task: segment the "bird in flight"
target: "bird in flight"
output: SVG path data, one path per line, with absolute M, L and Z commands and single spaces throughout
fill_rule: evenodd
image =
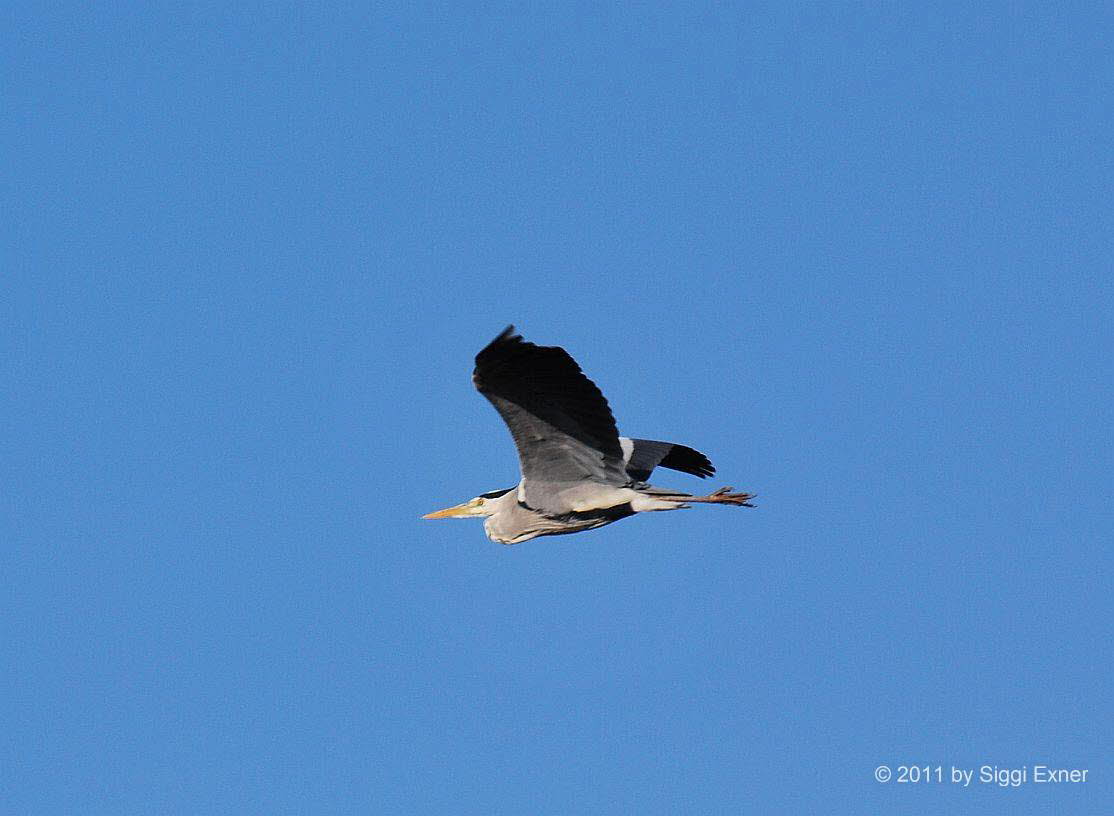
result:
M 602 393 L 564 349 L 526 343 L 511 325 L 476 355 L 472 383 L 496 408 L 509 429 L 518 452 L 522 478 L 517 486 L 483 494 L 456 506 L 425 515 L 424 519 L 485 517 L 485 532 L 492 541 L 510 545 L 540 536 L 566 534 L 597 528 L 640 512 L 675 510 L 697 502 L 751 507 L 752 494 L 735 492 L 728 486 L 701 497 L 647 484 L 651 471 L 660 466 L 706 478 L 716 471 L 705 455 L 689 447 L 673 443 L 620 437 L 611 410 Z

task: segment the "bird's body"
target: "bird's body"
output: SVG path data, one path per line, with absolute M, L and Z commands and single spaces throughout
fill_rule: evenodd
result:
M 517 497 L 517 489 L 512 489 L 501 497 L 492 501 L 490 508 L 493 512 L 486 517 L 484 524 L 486 534 L 493 541 L 505 544 L 513 544 L 543 535 L 555 535 L 579 532 L 603 526 L 632 514 L 629 504 L 618 504 L 595 510 L 567 513 L 555 516 L 551 516 L 520 503 Z
M 655 487 L 645 481 L 657 465 L 705 477 L 715 472 L 706 456 L 684 445 L 619 437 L 612 413 L 603 395 L 563 349 L 527 343 L 509 327 L 477 355 L 473 381 L 479 391 L 495 406 L 510 430 L 519 454 L 522 478 L 517 487 L 485 494 L 461 505 L 425 516 L 431 518 L 483 516 L 488 538 L 508 545 L 540 536 L 572 533 L 603 526 L 638 512 L 672 510 L 696 502 L 749 505 L 750 495 L 725 488 L 703 497 Z

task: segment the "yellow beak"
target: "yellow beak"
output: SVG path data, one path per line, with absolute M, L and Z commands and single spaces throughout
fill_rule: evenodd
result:
M 424 519 L 435 519 L 459 517 L 464 517 L 472 515 L 469 511 L 470 509 L 470 503 L 465 503 L 445 509 L 427 514 L 421 517 Z

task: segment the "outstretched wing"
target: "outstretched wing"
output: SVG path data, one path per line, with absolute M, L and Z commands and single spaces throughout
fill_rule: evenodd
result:
M 715 473 L 715 468 L 705 455 L 689 447 L 673 443 L 621 437 L 620 442 L 624 455 L 624 464 L 627 474 L 634 480 L 644 482 L 648 480 L 654 468 L 659 466 L 668 468 L 705 478 Z
M 623 456 L 615 421 L 605 398 L 567 352 L 557 347 L 543 347 L 524 341 L 511 325 L 477 355 L 473 381 L 477 389 L 493 404 L 509 428 L 519 454 L 526 503 L 532 508 L 557 513 L 569 510 L 557 498 L 572 487 L 581 492 L 590 486 L 619 487 L 631 481 L 623 468 Z

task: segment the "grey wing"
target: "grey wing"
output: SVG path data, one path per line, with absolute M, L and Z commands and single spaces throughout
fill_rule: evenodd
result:
M 624 455 L 624 466 L 629 477 L 634 480 L 644 482 L 648 480 L 655 467 L 661 466 L 705 478 L 715 473 L 715 468 L 706 456 L 693 448 L 673 443 L 621 437 L 620 442 Z
M 623 467 L 623 457 L 615 422 L 605 398 L 563 348 L 543 347 L 524 341 L 510 326 L 478 354 L 472 380 L 479 391 L 493 404 L 507 425 L 517 448 L 522 474 L 525 503 L 532 508 L 556 515 L 573 509 L 561 493 L 584 497 L 585 491 L 601 493 L 631 482 Z

